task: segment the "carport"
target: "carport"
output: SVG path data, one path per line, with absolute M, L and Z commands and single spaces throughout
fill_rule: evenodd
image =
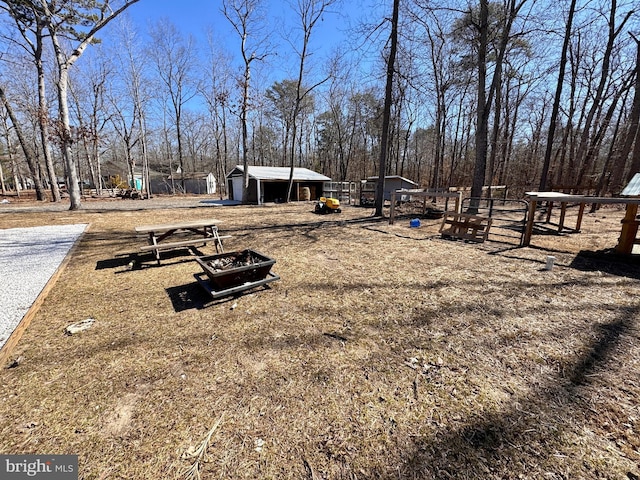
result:
M 248 203 L 259 204 L 270 202 L 280 203 L 286 201 L 289 179 L 291 172 L 290 167 L 248 166 L 249 183 L 248 194 Z M 293 186 L 291 200 L 315 200 L 322 196 L 324 182 L 330 182 L 331 178 L 308 169 L 296 167 L 293 173 Z M 238 201 L 242 200 L 243 175 L 244 171 L 243 166 L 238 165 L 226 175 L 229 199 Z

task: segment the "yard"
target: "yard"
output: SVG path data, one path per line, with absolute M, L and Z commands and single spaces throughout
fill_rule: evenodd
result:
M 91 205 L 75 212 L 37 208 L 18 213 L 0 213 L 0 228 L 79 223 L 90 224 L 67 265 L 11 356 L 22 359 L 16 367 L 0 369 L 0 451 L 6 454 L 77 454 L 82 479 L 185 479 L 198 468 L 202 478 L 413 479 L 595 479 L 640 479 L 640 264 L 590 253 L 616 246 L 623 211 L 610 207 L 584 217 L 581 234 L 536 235 L 527 249 L 501 237 L 479 245 L 439 238 L 439 220 L 423 220 L 421 228 L 409 228 L 409 218 L 398 218 L 394 225 L 371 217 L 372 210 L 346 206 L 340 215 L 315 216 L 312 203 L 246 207 L 197 207 L 187 203 L 150 209 L 156 199 Z M 273 269 L 282 278 L 264 289 L 220 301 L 211 301 L 193 277 L 201 271 L 189 254 L 167 255 L 159 267 L 151 258 L 131 269 L 128 263 L 143 241 L 134 234 L 135 225 L 210 217 L 221 220 L 220 231 L 233 237 L 224 243 L 227 251 L 251 248 L 276 259 Z M 66 325 L 94 317 L 93 328 L 72 336 L 62 334 Z M 557 257 L 553 271 L 544 270 L 547 254 Z M 109 205 L 132 205 L 132 209 L 114 209 Z

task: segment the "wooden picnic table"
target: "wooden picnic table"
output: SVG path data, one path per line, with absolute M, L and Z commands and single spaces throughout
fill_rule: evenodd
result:
M 209 242 L 214 242 L 217 253 L 224 253 L 222 239 L 227 238 L 231 238 L 231 236 L 220 236 L 218 230 L 218 225 L 221 221 L 214 219 L 199 220 L 164 224 L 135 226 L 135 231 L 139 234 L 147 234 L 148 244 L 140 247 L 140 251 L 153 251 L 159 264 L 161 251 L 199 245 L 205 245 Z M 174 241 L 165 241 L 175 235 L 179 235 L 181 239 Z

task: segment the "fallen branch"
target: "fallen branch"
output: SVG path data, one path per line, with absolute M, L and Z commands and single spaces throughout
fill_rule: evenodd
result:
M 180 478 L 184 477 L 185 480 L 200 480 L 200 464 L 206 452 L 212 436 L 220 424 L 224 416 L 223 413 L 214 426 L 209 431 L 203 440 L 197 448 L 190 447 L 188 450 L 181 455 L 181 459 L 195 459 L 191 466 L 178 476 Z

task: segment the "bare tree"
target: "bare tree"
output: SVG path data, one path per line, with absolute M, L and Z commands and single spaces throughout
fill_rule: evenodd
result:
M 304 101 L 313 90 L 329 79 L 329 76 L 308 87 L 303 87 L 306 63 L 310 54 L 310 39 L 313 30 L 318 21 L 320 21 L 327 10 L 337 0 L 298 0 L 295 9 L 300 22 L 300 26 L 302 33 L 302 44 L 298 52 L 298 74 L 295 83 L 295 98 L 291 120 L 291 132 L 290 171 L 287 195 L 287 201 L 290 201 L 293 184 L 294 166 L 296 139 L 298 128 L 298 119 L 299 115 L 302 110 Z
M 549 166 L 550 166 L 558 114 L 560 107 L 561 98 L 567 60 L 567 53 L 569 45 L 576 5 L 576 0 L 571 0 L 570 6 L 566 22 L 565 33 L 560 58 L 559 70 L 549 127 L 547 137 L 547 141 L 541 177 L 539 187 L 540 192 L 547 189 Z
M 289 145 L 293 121 L 293 116 L 295 113 L 295 105 L 297 97 L 297 84 L 295 80 L 284 80 L 280 82 L 276 82 L 266 90 L 265 95 L 266 100 L 270 103 L 272 108 L 266 111 L 267 117 L 274 117 L 281 122 L 282 138 L 282 166 L 286 166 L 290 157 L 289 151 Z
M 148 65 L 145 52 L 137 47 L 138 41 L 138 34 L 125 16 L 118 25 L 118 46 L 115 54 L 123 67 L 119 72 L 119 82 L 122 95 L 118 95 L 112 102 L 117 111 L 122 112 L 126 110 L 137 129 L 137 142 L 140 147 L 140 155 L 142 162 L 142 194 L 144 198 L 150 198 L 152 194 L 150 182 L 150 172 L 147 142 L 147 109 L 151 97 L 149 83 L 144 74 Z M 124 115 L 120 114 L 120 123 L 123 127 L 122 132 L 125 124 Z M 133 175 L 133 164 L 129 173 Z
M 636 60 L 634 72 L 632 72 L 635 79 L 633 100 L 626 121 L 620 129 L 623 130 L 621 144 L 616 152 L 612 152 L 611 169 L 611 175 L 609 187 L 610 191 L 617 195 L 623 187 L 623 181 L 629 182 L 635 173 L 640 172 L 640 142 L 638 141 L 640 128 L 640 41 L 633 33 L 632 37 L 636 44 Z M 637 151 L 633 156 L 630 168 L 625 175 L 625 171 L 630 154 L 634 145 Z
M 106 126 L 111 118 L 112 110 L 108 105 L 107 99 L 111 88 L 111 81 L 115 69 L 100 47 L 96 56 L 88 59 L 81 69 L 76 69 L 69 85 L 69 91 L 73 100 L 73 105 L 76 111 L 75 118 L 78 124 L 74 131 L 78 141 L 77 145 L 82 144 L 88 168 L 91 183 L 96 189 L 99 196 L 102 192 L 101 149 L 107 137 Z M 83 171 L 81 167 L 78 174 L 82 175 Z
M 511 35 L 512 26 L 519 11 L 527 0 L 506 0 L 504 15 L 496 56 L 492 79 L 488 92 L 486 88 L 488 39 L 489 31 L 489 0 L 480 0 L 480 12 L 477 26 L 478 32 L 478 78 L 477 109 L 476 142 L 476 155 L 471 194 L 472 199 L 470 211 L 477 211 L 478 200 L 482 195 L 482 190 L 485 181 L 487 165 L 489 117 L 494 99 L 502 79 L 503 62 Z
M 136 128 L 140 114 L 135 103 L 132 106 L 132 110 L 125 110 L 119 103 L 120 96 L 117 93 L 113 92 L 109 95 L 109 99 L 113 107 L 113 114 L 110 119 L 115 131 L 123 143 L 130 187 L 136 188 L 135 179 L 135 158 L 133 152 L 134 148 L 140 139 L 139 132 Z
M 338 181 L 347 181 L 352 169 L 352 163 L 360 136 L 358 134 L 360 116 L 356 113 L 361 106 L 360 102 L 350 102 L 350 98 L 354 96 L 356 89 L 351 75 L 353 71 L 349 65 L 336 56 L 330 61 L 330 85 L 326 95 L 327 111 L 320 114 L 315 119 L 317 132 L 318 154 L 323 173 L 333 178 L 337 175 Z
M 185 40 L 174 25 L 166 19 L 152 29 L 151 34 L 153 44 L 150 51 L 159 77 L 164 88 L 169 97 L 176 133 L 178 161 L 182 191 L 185 191 L 185 173 L 186 168 L 184 160 L 183 135 L 182 128 L 184 108 L 188 101 L 192 99 L 197 93 L 198 88 L 197 83 L 193 77 L 195 58 L 195 40 L 190 36 Z
M 0 85 L 0 101 L 4 107 L 10 119 L 17 137 L 21 146 L 33 180 L 36 193 L 36 198 L 39 200 L 45 200 L 45 196 L 35 152 L 31 146 L 28 140 L 25 136 L 22 130 L 21 124 L 18 120 L 14 112 L 12 107 L 7 98 L 3 87 Z
M 267 56 L 259 38 L 250 39 L 251 34 L 257 35 L 259 31 L 260 11 L 260 0 L 223 0 L 223 13 L 240 38 L 240 50 L 243 62 L 243 72 L 240 84 L 242 90 L 240 103 L 241 139 L 241 150 L 243 169 L 243 188 L 242 203 L 248 203 L 248 189 L 249 185 L 248 162 L 248 115 L 250 107 L 251 68 L 253 62 L 262 60 Z
M 2 124 L 6 143 L 6 153 L 0 156 L 0 191 L 2 195 L 6 195 L 8 191 L 5 180 L 5 175 L 4 171 L 5 167 L 3 160 L 8 158 L 10 162 L 13 162 L 13 155 L 10 136 L 8 122 L 5 113 L 7 112 L 3 109 L 0 109 L 0 119 L 2 120 Z
M 635 140 L 630 168 L 626 177 L 628 183 L 636 173 L 640 173 L 640 40 L 634 35 L 632 35 L 634 42 L 635 40 L 637 54 L 635 72 L 635 92 L 632 105 L 628 131 L 621 157 L 626 160 L 626 156 L 630 153 L 630 144 Z
M 427 25 L 426 31 L 428 36 L 432 71 L 436 98 L 435 136 L 434 168 L 431 183 L 431 188 L 439 188 L 441 181 L 441 173 L 444 162 L 444 151 L 445 129 L 447 117 L 447 109 L 446 96 L 451 84 L 447 76 L 444 57 L 446 43 L 444 33 L 436 17 L 435 27 L 430 29 Z
M 590 139 L 594 134 L 593 129 L 599 126 L 601 119 L 597 117 L 602 111 L 605 94 L 605 88 L 611 79 L 610 70 L 613 51 L 616 39 L 635 11 L 631 10 L 625 15 L 619 25 L 616 25 L 617 7 L 617 0 L 611 0 L 611 7 L 609 13 L 607 42 L 602 58 L 602 63 L 599 80 L 596 87 L 590 107 L 586 116 L 585 121 L 580 138 L 576 155 L 576 160 L 581 163 L 579 171 L 574 180 L 575 185 L 579 186 L 589 166 L 589 157 L 588 152 Z
M 25 2 L 38 11 L 48 31 L 53 46 L 56 62 L 58 76 L 56 82 L 58 101 L 58 108 L 61 149 L 67 172 L 70 201 L 70 210 L 78 210 L 81 205 L 81 195 L 76 164 L 71 148 L 73 140 L 71 133 L 68 100 L 69 69 L 74 65 L 94 39 L 96 34 L 127 8 L 140 0 L 105 1 L 99 2 L 68 1 L 61 3 L 56 1 L 38 0 L 25 0 Z M 73 43 L 72 47 L 69 52 L 64 48 L 63 39 L 67 39 Z M 114 10 L 114 5 L 121 5 Z
M 18 165 L 15 157 L 16 151 L 13 145 L 10 122 L 7 110 L 4 108 L 0 108 L 0 117 L 2 128 L 2 136 L 4 137 L 6 149 L 6 155 L 1 156 L 4 158 L 8 158 L 10 166 L 11 174 L 13 178 L 13 186 L 17 196 L 20 197 L 20 183 L 18 177 Z M 4 181 L 4 173 L 3 175 L 3 183 L 2 188 L 3 194 L 6 193 L 6 187 Z M 3 170 L 2 162 L 0 162 L 0 170 Z
M 200 92 L 207 105 L 209 116 L 209 124 L 214 140 L 215 159 L 214 168 L 221 194 L 225 187 L 224 180 L 228 166 L 227 162 L 229 153 L 228 138 L 228 119 L 231 109 L 230 101 L 231 89 L 231 70 L 229 66 L 229 59 L 225 52 L 219 50 L 211 32 L 208 33 L 208 62 Z

